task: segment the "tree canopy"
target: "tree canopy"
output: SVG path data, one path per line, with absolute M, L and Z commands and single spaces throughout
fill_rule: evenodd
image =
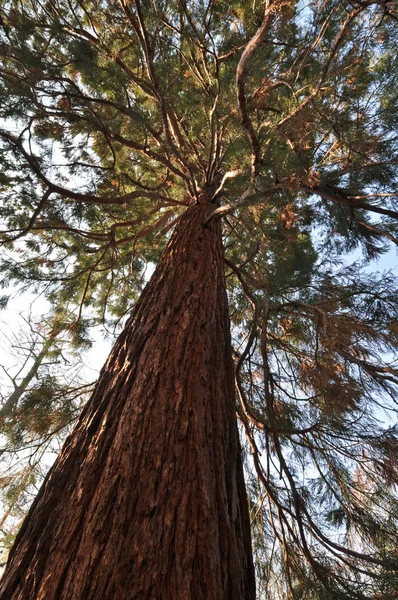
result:
M 396 421 L 398 372 L 395 361 L 398 341 L 397 290 L 393 275 L 369 269 L 370 262 L 398 244 L 397 169 L 397 11 L 394 3 L 375 0 L 190 1 L 182 0 L 5 0 L 0 11 L 0 98 L 1 284 L 42 294 L 51 305 L 46 337 L 54 342 L 45 351 L 61 352 L 61 344 L 72 344 L 77 352 L 89 343 L 90 328 L 100 326 L 112 334 L 131 310 L 180 217 L 205 188 L 215 201 L 210 220 L 222 221 L 236 380 L 236 408 L 241 426 L 260 597 L 272 599 L 391 599 L 398 590 L 397 426 Z M 40 441 L 68 425 L 79 403 L 74 389 L 54 394 L 54 381 L 41 384 L 2 408 L 3 453 L 11 449 L 15 434 L 32 435 L 32 415 L 64 412 L 60 421 L 47 420 L 33 435 Z

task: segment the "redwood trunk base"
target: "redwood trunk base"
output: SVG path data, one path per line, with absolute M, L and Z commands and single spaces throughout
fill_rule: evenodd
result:
M 235 414 L 233 368 L 231 355 L 220 226 L 217 222 L 203 228 L 203 223 L 214 206 L 205 201 L 186 210 L 158 266 L 102 371 L 94 393 L 41 489 L 14 545 L 0 590 L 0 600 L 190 600 L 254 600 L 255 592 L 249 519 Z

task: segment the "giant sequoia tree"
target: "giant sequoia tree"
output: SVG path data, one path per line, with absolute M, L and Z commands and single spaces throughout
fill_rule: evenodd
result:
M 397 71 L 396 67 L 397 15 L 393 3 L 378 0 L 246 1 L 124 0 L 12 0 L 1 3 L 0 92 L 2 281 L 41 292 L 52 304 L 52 334 L 80 344 L 94 324 L 117 330 L 125 315 L 131 314 L 74 429 L 45 480 L 17 536 L 0 588 L 1 599 L 255 599 L 254 563 L 259 597 L 273 599 L 391 599 L 397 592 L 397 431 L 395 422 L 398 373 L 393 361 L 398 339 L 395 280 L 387 273 L 380 275 L 365 267 L 392 245 L 397 245 Z M 61 396 L 23 393 L 0 411 L 3 436 L 23 435 L 33 421 L 42 423 L 37 435 L 46 438 L 54 433 L 52 418 L 43 425 L 43 412 L 60 412 Z M 158 264 L 144 290 L 148 264 Z

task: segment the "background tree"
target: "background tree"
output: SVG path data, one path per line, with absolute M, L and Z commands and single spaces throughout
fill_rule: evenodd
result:
M 392 275 L 367 272 L 367 263 L 398 243 L 396 222 L 397 138 L 396 10 L 392 2 L 328 1 L 247 3 L 179 2 L 31 2 L 3 2 L 0 95 L 2 154 L 3 282 L 41 290 L 59 313 L 72 305 L 74 323 L 84 329 L 96 323 L 115 331 L 140 294 L 148 264 L 157 262 L 174 228 L 191 202 L 198 202 L 204 189 L 215 204 L 206 219 L 208 228 L 222 222 L 236 382 L 237 411 L 246 440 L 246 469 L 260 589 L 268 598 L 391 598 L 396 592 L 396 458 L 397 434 L 395 423 L 397 371 L 393 361 L 397 341 L 396 292 Z
M 20 526 L 22 519 L 36 494 L 44 476 L 76 419 L 92 386 L 83 380 L 84 363 L 82 363 L 81 350 L 89 342 L 82 335 L 77 336 L 71 323 L 65 318 L 61 321 L 60 315 L 54 318 L 34 315 L 34 306 L 28 313 L 13 317 L 12 327 L 4 319 L 1 324 L 2 381 L 1 438 L 1 474 L 0 479 L 2 512 L 0 544 L 3 560 Z

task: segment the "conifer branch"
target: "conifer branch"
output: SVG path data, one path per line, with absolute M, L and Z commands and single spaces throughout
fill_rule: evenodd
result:
M 245 74 L 247 65 L 251 57 L 255 52 L 258 47 L 262 44 L 271 25 L 275 17 L 275 9 L 274 5 L 269 6 L 268 1 L 264 14 L 262 22 L 255 34 L 247 44 L 241 56 L 237 67 L 236 74 L 237 97 L 239 112 L 242 124 L 246 130 L 252 149 L 252 179 L 255 180 L 259 173 L 260 159 L 260 145 L 251 120 L 248 114 L 245 87 Z

